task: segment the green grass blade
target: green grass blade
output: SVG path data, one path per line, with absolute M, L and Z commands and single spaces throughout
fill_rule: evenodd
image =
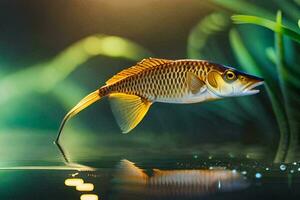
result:
M 294 20 L 297 20 L 300 16 L 300 11 L 298 7 L 293 4 L 293 3 L 289 1 L 275 0 L 275 2 L 278 6 L 278 7 L 282 9 L 283 13 L 284 13 L 288 16 Z
M 246 15 L 234 15 L 231 17 L 234 23 L 239 24 L 253 24 L 261 26 L 269 29 L 277 33 L 280 33 L 285 35 L 289 37 L 295 41 L 299 43 L 300 43 L 300 34 L 297 32 L 281 24 L 279 24 L 275 22 L 261 17 Z
M 242 68 L 248 72 L 252 74 L 255 74 L 259 76 L 263 76 L 261 75 L 263 74 L 261 70 L 257 65 L 251 56 L 242 42 L 241 38 L 236 29 L 231 29 L 229 33 L 229 40 L 235 55 Z
M 285 113 L 279 99 L 276 94 L 274 84 L 269 76 L 264 74 L 265 82 L 265 87 L 268 95 L 271 102 L 274 113 L 276 117 L 276 120 L 280 130 L 280 139 L 278 148 L 275 157 L 274 162 L 280 162 L 284 161 L 288 149 L 289 139 L 289 132 L 287 126 L 288 123 L 286 118 Z M 232 29 L 229 34 L 230 40 L 231 45 L 237 59 L 244 69 L 247 71 L 261 75 L 263 75 L 263 72 L 252 57 L 244 45 L 238 33 L 235 29 Z
M 285 162 L 291 162 L 294 156 L 295 150 L 298 144 L 298 140 L 297 133 L 292 132 L 291 123 L 292 125 L 291 118 L 291 113 L 290 109 L 288 96 L 287 92 L 288 88 L 286 87 L 286 83 L 287 77 L 283 76 L 286 74 L 284 72 L 287 68 L 285 61 L 285 53 L 283 37 L 283 32 L 279 31 L 275 33 L 275 41 L 276 61 L 276 65 L 279 82 L 281 93 L 283 97 L 284 112 L 287 117 L 290 135 L 289 140 L 289 146 Z M 280 27 L 282 23 L 282 15 L 281 10 L 277 12 L 276 20 L 276 24 L 279 28 Z
M 294 2 L 300 6 L 300 0 L 294 0 Z
M 205 48 L 207 44 L 207 40 L 212 36 L 222 31 L 228 27 L 229 23 L 228 16 L 223 13 L 216 12 L 211 14 L 207 16 L 196 25 L 191 31 L 188 37 L 188 41 L 187 50 L 188 58 L 198 59 L 202 59 L 201 50 Z
M 289 71 L 288 70 L 288 69 L 283 68 L 281 72 L 283 77 L 286 77 L 285 81 L 288 82 L 294 86 L 296 86 L 294 87 L 300 86 L 300 81 L 298 77 L 294 74 Z M 275 51 L 274 48 L 270 47 L 266 49 L 266 55 L 269 60 L 274 64 L 276 64 L 277 60 L 277 56 Z
M 263 16 L 271 19 L 274 15 L 269 11 L 260 7 L 259 7 L 252 3 L 250 3 L 244 0 L 212 0 L 212 2 L 223 7 L 235 12 L 247 14 L 252 15 Z
M 290 135 L 289 130 L 288 120 L 282 105 L 281 106 L 280 100 L 276 95 L 273 89 L 267 84 L 265 84 L 265 87 L 271 103 L 272 107 L 273 110 L 276 117 L 276 120 L 279 128 L 280 134 L 279 144 L 278 145 L 276 154 L 274 159 L 274 163 L 280 163 L 285 162 L 289 146 Z
M 269 60 L 274 64 L 276 64 L 276 53 L 273 47 L 268 47 L 266 50 L 266 55 Z
M 275 39 L 276 61 L 276 67 L 277 67 L 279 83 L 284 102 L 283 101 L 284 106 L 284 110 L 287 116 L 290 133 L 289 142 L 289 146 L 285 162 L 291 162 L 294 157 L 295 151 L 298 144 L 298 135 L 292 131 L 291 123 L 291 112 L 289 104 L 289 98 L 287 92 L 288 89 L 286 85 L 286 80 L 289 78 L 283 75 L 285 75 L 284 71 L 286 71 L 287 67 L 285 61 L 285 53 L 283 37 L 283 33 L 279 31 L 275 33 Z M 281 26 L 282 22 L 282 13 L 278 10 L 276 19 L 276 23 L 278 27 Z

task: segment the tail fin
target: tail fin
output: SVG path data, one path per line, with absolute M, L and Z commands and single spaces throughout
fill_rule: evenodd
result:
M 99 90 L 96 90 L 85 97 L 75 106 L 66 114 L 61 123 L 57 137 L 55 141 L 57 143 L 59 140 L 59 138 L 66 122 L 71 118 L 84 109 L 95 102 L 99 100 L 100 100 Z
M 54 143 L 58 145 L 58 147 L 63 155 L 66 162 L 68 162 L 68 160 L 67 160 L 63 150 L 62 151 L 62 147 L 59 144 L 59 139 L 62 131 L 67 121 L 84 109 L 95 102 L 101 99 L 102 97 L 102 96 L 99 92 L 99 90 L 96 90 L 85 97 L 76 105 L 66 114 L 62 121 L 59 129 L 58 134 Z

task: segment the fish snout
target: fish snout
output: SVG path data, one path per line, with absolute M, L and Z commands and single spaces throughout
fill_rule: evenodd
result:
M 260 92 L 261 91 L 257 89 L 255 89 L 259 86 L 264 84 L 264 79 L 262 78 L 256 77 L 252 76 L 254 77 L 249 77 L 247 81 L 248 82 L 245 86 L 243 90 L 243 94 L 248 95 L 255 94 Z

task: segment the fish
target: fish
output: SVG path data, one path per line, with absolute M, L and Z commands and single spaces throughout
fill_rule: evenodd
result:
M 169 169 L 165 170 L 157 169 L 147 170 L 147 173 L 138 167 L 131 161 L 125 159 L 120 161 L 114 174 L 113 181 L 115 190 L 122 192 L 122 196 L 126 196 L 123 194 L 138 194 L 147 195 L 153 197 L 194 197 L 220 192 L 224 192 L 248 188 L 249 184 L 245 177 L 238 172 L 233 170 L 217 168 L 213 169 Z
M 85 97 L 66 114 L 61 123 L 57 137 L 55 142 L 57 143 L 64 126 L 68 120 L 90 105 L 104 97 L 108 97 L 112 111 L 118 125 L 123 133 L 128 133 L 140 123 L 154 102 L 184 104 L 188 104 L 208 101 L 220 99 L 228 97 L 241 96 L 256 94 L 260 91 L 255 88 L 263 83 L 263 79 L 246 73 L 241 72 L 231 67 L 204 60 L 195 60 L 189 59 L 173 60 L 154 58 L 147 58 L 139 62 L 135 65 L 118 73 L 108 80 L 105 85 L 96 90 Z

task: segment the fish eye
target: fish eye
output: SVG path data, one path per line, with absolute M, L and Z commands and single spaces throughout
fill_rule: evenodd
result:
M 225 79 L 229 81 L 235 80 L 236 78 L 236 76 L 234 72 L 232 71 L 226 71 L 225 75 Z

